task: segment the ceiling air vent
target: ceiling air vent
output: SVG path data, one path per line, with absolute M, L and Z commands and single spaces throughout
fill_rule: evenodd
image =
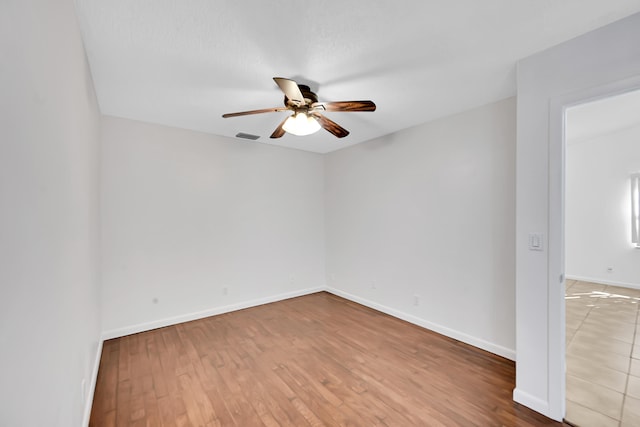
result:
M 255 140 L 259 139 L 259 136 L 245 133 L 239 132 L 241 133 L 236 134 L 235 136 L 238 138 L 248 139 L 251 140 Z

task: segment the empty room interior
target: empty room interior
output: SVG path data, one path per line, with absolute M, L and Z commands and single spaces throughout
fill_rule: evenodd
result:
M 121 426 L 517 425 L 640 426 L 640 189 L 640 42 L 640 1 L 465 1 L 296 2 L 41 0 L 0 2 L 0 426 Z M 624 105 L 609 100 L 637 99 Z

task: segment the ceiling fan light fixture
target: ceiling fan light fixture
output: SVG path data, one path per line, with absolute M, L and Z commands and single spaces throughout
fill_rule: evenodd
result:
M 270 136 L 271 139 L 281 138 L 285 133 L 301 136 L 313 134 L 322 128 L 338 138 L 343 138 L 349 135 L 349 131 L 344 128 L 324 115 L 319 111 L 336 112 L 371 112 L 376 110 L 376 104 L 369 100 L 329 102 L 325 103 L 318 103 L 316 94 L 312 92 L 308 86 L 299 84 L 290 79 L 274 77 L 274 80 L 284 94 L 284 107 L 279 107 L 222 114 L 222 118 L 226 118 L 282 111 L 292 111 L 293 115 L 284 119 L 277 127 Z
M 282 129 L 291 134 L 299 136 L 303 136 L 312 134 L 320 130 L 321 126 L 315 118 L 306 114 L 302 112 L 299 112 L 289 117 L 282 126 Z

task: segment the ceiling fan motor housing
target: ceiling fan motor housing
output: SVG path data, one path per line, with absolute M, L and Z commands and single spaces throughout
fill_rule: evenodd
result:
M 284 102 L 285 106 L 293 108 L 296 110 L 300 109 L 305 111 L 308 110 L 311 105 L 318 102 L 318 98 L 316 94 L 306 85 L 299 85 L 298 86 L 304 98 L 305 105 L 298 105 L 294 102 L 291 102 L 289 98 L 285 94 L 284 98 Z

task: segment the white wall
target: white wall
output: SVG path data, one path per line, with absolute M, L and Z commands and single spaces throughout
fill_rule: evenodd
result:
M 514 306 L 515 128 L 515 99 L 512 98 L 406 130 L 353 147 L 328 154 L 326 158 L 327 283 L 336 293 L 510 358 L 515 356 Z M 419 295 L 419 306 L 414 306 L 414 295 Z
M 516 235 L 516 323 L 517 347 L 515 400 L 558 420 L 564 416 L 564 289 L 560 274 L 564 273 L 563 186 L 564 166 L 563 136 L 563 106 L 586 101 L 610 92 L 623 91 L 640 84 L 640 13 L 632 16 L 525 59 L 518 64 L 517 162 Z M 528 233 L 543 232 L 545 245 L 544 251 L 528 251 Z
M 0 426 L 76 426 L 81 424 L 97 353 L 100 335 L 98 281 L 98 187 L 99 115 L 92 84 L 71 0 L 41 1 L 3 0 L 0 4 L 0 176 Z M 81 395 L 81 381 L 86 379 L 85 396 Z
M 324 287 L 324 204 L 323 159 L 321 155 L 116 118 L 103 117 L 102 183 L 103 322 L 106 336 L 115 336 L 273 299 L 303 293 Z
M 636 126 L 586 140 L 572 142 L 567 140 L 566 157 L 566 273 L 568 277 L 596 282 L 640 288 L 640 252 L 631 241 L 631 222 L 630 173 L 640 171 L 640 126 Z M 567 120 L 567 127 L 572 126 L 571 122 Z M 613 270 L 607 271 L 610 266 Z

